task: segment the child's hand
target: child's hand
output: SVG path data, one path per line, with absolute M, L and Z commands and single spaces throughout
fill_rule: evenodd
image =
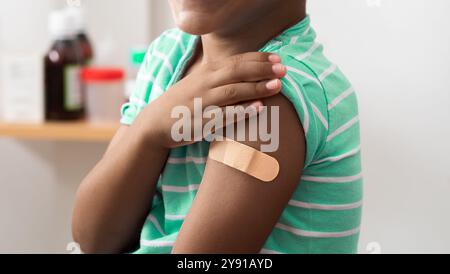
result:
M 281 83 L 280 79 L 286 75 L 286 69 L 281 63 L 281 58 L 275 54 L 255 52 L 234 56 L 228 60 L 201 65 L 193 72 L 171 88 L 163 95 L 147 107 L 139 117 L 151 141 L 156 142 L 165 148 L 173 148 L 193 143 L 201 140 L 196 140 L 179 142 L 174 140 L 171 135 L 172 127 L 179 119 L 171 118 L 174 108 L 182 106 L 190 110 L 191 115 L 192 135 L 194 131 L 194 99 L 202 99 L 202 110 L 210 106 L 217 106 L 222 108 L 234 105 L 253 106 L 258 110 L 262 104 L 261 99 L 277 95 L 281 90 Z M 201 126 L 203 127 L 209 120 L 203 119 Z

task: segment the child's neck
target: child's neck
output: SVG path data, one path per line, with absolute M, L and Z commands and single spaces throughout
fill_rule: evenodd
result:
M 212 33 L 202 36 L 202 52 L 199 57 L 202 63 L 223 59 L 241 53 L 257 51 L 269 41 L 277 36 L 284 30 L 298 22 L 306 16 L 305 10 L 301 8 L 297 8 L 287 5 L 282 5 L 269 14 L 260 16 L 255 20 L 234 30 L 226 30 L 226 33 Z

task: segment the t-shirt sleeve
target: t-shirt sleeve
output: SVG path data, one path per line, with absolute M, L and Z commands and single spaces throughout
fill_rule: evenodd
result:
M 139 71 L 135 84 L 134 88 L 130 96 L 129 102 L 124 104 L 121 109 L 121 124 L 126 125 L 131 125 L 142 110 L 148 105 L 150 96 L 152 90 L 153 82 L 153 75 L 151 75 L 151 62 L 153 54 L 153 49 L 155 45 L 156 41 L 151 44 L 147 52 L 142 65 Z
M 327 100 L 322 85 L 315 75 L 307 66 L 288 55 L 284 56 L 280 54 L 283 60 L 283 64 L 287 67 L 288 71 L 286 77 L 282 79 L 283 86 L 282 91 L 283 95 L 288 98 L 294 107 L 298 115 L 299 120 L 304 128 L 307 148 L 306 152 L 305 167 L 309 166 L 317 157 L 325 144 L 328 131 L 328 119 Z

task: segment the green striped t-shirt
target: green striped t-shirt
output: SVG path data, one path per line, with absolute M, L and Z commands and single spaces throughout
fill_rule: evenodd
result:
M 300 183 L 261 251 L 263 253 L 356 253 L 360 229 L 362 202 L 362 177 L 358 110 L 356 96 L 353 88 L 340 70 L 324 56 L 322 46 L 316 42 L 316 34 L 310 26 L 310 17 L 303 20 L 266 44 L 260 51 L 276 53 L 282 57 L 283 63 L 288 69 L 287 75 L 283 80 L 283 93 L 294 106 L 305 131 L 307 150 L 304 169 Z M 136 253 L 170 253 L 185 218 L 190 209 L 202 180 L 208 155 L 209 143 L 201 142 L 171 150 L 169 158 L 159 180 L 151 211 L 142 230 L 140 246 Z M 166 32 L 151 44 L 137 80 L 137 85 L 129 103 L 125 104 L 122 110 L 122 123 L 129 126 L 142 110 L 181 78 L 188 63 L 194 54 L 201 38 L 183 32 L 177 29 L 173 29 Z M 141 163 L 149 165 L 153 163 Z

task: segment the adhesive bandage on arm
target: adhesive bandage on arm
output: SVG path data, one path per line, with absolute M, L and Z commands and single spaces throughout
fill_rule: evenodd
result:
M 209 154 L 209 158 L 245 173 L 264 182 L 271 182 L 278 176 L 280 168 L 278 161 L 274 158 L 253 148 L 226 138 L 224 141 L 216 141 L 211 144 Z

